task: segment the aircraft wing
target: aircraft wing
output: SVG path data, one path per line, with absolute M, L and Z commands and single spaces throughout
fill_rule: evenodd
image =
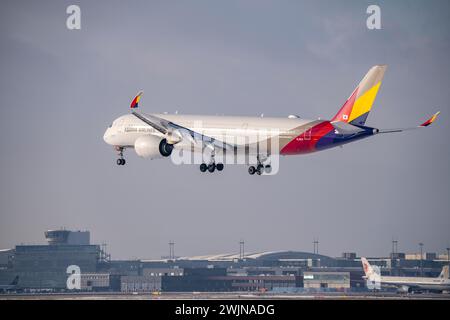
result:
M 390 133 L 407 131 L 417 129 L 426 127 L 432 124 L 436 119 L 440 112 L 437 112 L 431 117 L 429 119 L 418 126 L 406 128 L 387 129 L 379 129 L 378 133 Z
M 223 150 L 232 150 L 234 146 L 211 137 L 202 134 L 177 124 L 162 118 L 152 115 L 144 115 L 137 112 L 132 112 L 132 114 L 153 128 L 166 136 L 169 143 L 175 144 L 180 142 L 184 139 L 188 140 L 195 143 L 203 143 L 207 146 L 213 149 L 217 148 Z
M 132 114 L 144 122 L 163 134 L 168 134 L 170 125 L 169 127 L 170 122 L 164 119 L 151 115 L 147 115 L 145 116 L 141 114 L 136 112 L 132 112 Z

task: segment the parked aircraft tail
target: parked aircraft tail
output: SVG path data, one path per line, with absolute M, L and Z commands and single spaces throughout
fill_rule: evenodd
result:
M 370 279 L 371 278 L 376 274 L 376 272 L 372 266 L 369 263 L 365 257 L 361 257 L 361 260 L 363 267 L 364 272 L 366 277 Z
M 443 266 L 442 270 L 438 278 L 443 279 L 449 279 L 449 266 L 447 265 L 445 266 Z

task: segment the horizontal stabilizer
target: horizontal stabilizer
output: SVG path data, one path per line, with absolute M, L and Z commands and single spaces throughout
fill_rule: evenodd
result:
M 345 135 L 358 133 L 364 131 L 366 131 L 360 127 L 349 124 L 347 122 L 337 121 L 338 122 L 333 122 L 331 123 L 332 125 L 335 129 L 335 133 L 337 134 L 341 134 Z

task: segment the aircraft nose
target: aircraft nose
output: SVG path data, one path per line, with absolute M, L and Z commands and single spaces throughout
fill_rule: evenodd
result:
M 103 138 L 103 140 L 108 144 L 112 144 L 110 143 L 111 141 L 111 135 L 109 127 L 105 132 Z

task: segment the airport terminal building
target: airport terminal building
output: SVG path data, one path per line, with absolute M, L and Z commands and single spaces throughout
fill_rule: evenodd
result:
M 90 232 L 83 231 L 52 230 L 44 232 L 48 245 L 18 245 L 13 249 L 0 250 L 0 285 L 8 284 L 18 276 L 17 290 L 26 291 L 67 291 L 67 268 L 74 265 L 79 267 L 81 271 L 80 291 L 114 291 L 127 293 L 160 291 L 167 292 L 206 292 L 265 291 L 290 292 L 302 290 L 355 291 L 367 290 L 360 258 L 354 253 L 345 253 L 340 257 L 331 257 L 315 253 L 296 251 L 278 251 L 247 254 L 223 254 L 151 260 L 111 260 L 103 246 L 90 244 Z M 417 276 L 421 274 L 432 277 L 439 275 L 443 266 L 448 263 L 446 256 L 427 253 L 420 260 L 420 256 L 395 253 L 387 257 L 367 258 L 370 262 L 380 267 L 382 275 Z

